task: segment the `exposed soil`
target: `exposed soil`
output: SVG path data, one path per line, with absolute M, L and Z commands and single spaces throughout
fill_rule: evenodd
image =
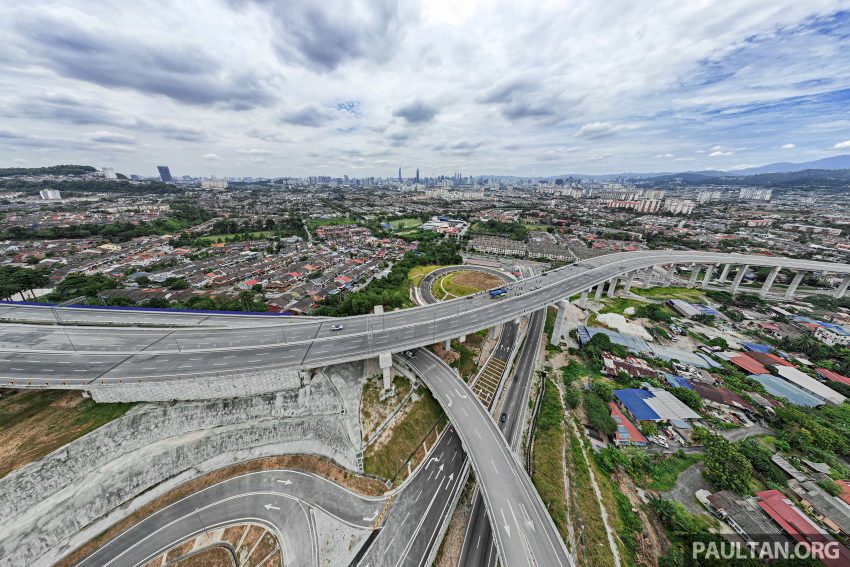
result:
M 221 547 L 211 547 L 193 554 L 186 558 L 179 559 L 168 567 L 232 567 L 232 556 L 227 550 Z
M 497 287 L 502 284 L 502 280 L 494 275 L 477 271 L 461 271 L 452 278 L 452 282 L 459 285 L 472 288 L 479 290 L 483 290 Z

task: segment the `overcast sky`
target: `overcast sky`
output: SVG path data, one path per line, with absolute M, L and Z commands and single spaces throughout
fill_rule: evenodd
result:
M 156 164 L 169 164 L 174 175 L 309 175 L 394 176 L 401 165 L 405 176 L 445 173 L 527 175 L 732 169 L 778 161 L 804 161 L 850 152 L 850 0 L 601 1 L 503 2 L 452 0 L 417 2 L 294 0 L 40 2 L 29 0 L 0 4 L 0 166 L 36 166 L 63 163 L 111 166 L 120 172 L 156 175 Z

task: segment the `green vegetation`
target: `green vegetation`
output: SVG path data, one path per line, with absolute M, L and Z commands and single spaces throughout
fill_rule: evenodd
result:
M 648 289 L 638 288 L 632 288 L 632 292 L 643 297 L 654 299 L 678 299 L 691 302 L 699 302 L 703 300 L 704 296 L 702 291 L 694 288 L 678 287 L 653 287 Z
M 738 449 L 746 458 L 751 464 L 756 475 L 766 484 L 772 484 L 783 486 L 787 485 L 787 476 L 771 459 L 774 452 L 754 438 L 747 438 L 738 443 Z
M 401 219 L 393 220 L 388 222 L 393 228 L 397 230 L 401 230 L 412 229 L 418 227 L 424 223 L 418 218 L 405 218 Z
M 215 243 L 235 242 L 239 241 L 265 239 L 271 238 L 275 233 L 272 231 L 255 231 L 239 234 L 235 233 L 223 234 L 215 234 L 198 238 L 192 243 L 198 246 L 204 246 Z
M 460 358 L 453 362 L 451 366 L 458 369 L 460 376 L 466 380 L 469 375 L 477 369 L 476 359 L 476 355 L 462 343 L 456 340 L 452 340 L 452 349 L 460 354 Z
M 97 172 L 96 168 L 91 166 L 79 165 L 58 165 L 54 166 L 33 168 L 0 168 L 0 177 L 8 177 L 22 175 L 30 176 L 47 175 L 78 175 Z
M 459 284 L 453 281 L 457 273 L 450 273 L 442 276 L 434 282 L 432 288 L 436 293 L 437 297 L 442 296 L 442 292 L 448 293 L 448 298 L 457 297 L 461 297 L 473 294 L 480 290 L 476 288 Z
M 701 461 L 703 457 L 698 454 L 688 454 L 678 451 L 668 456 L 660 455 L 651 455 L 642 449 L 631 447 L 625 447 L 618 449 L 610 446 L 602 449 L 596 454 L 596 460 L 599 467 L 609 474 L 615 471 L 619 467 L 634 480 L 637 485 L 643 488 L 659 491 L 666 491 L 671 489 L 675 486 L 677 478 L 682 472 L 696 463 Z
M 400 421 L 384 430 L 370 446 L 366 448 L 364 455 L 364 472 L 391 480 L 395 478 L 401 469 L 417 449 L 425 438 L 439 422 L 445 419 L 445 415 L 437 402 L 428 390 L 422 390 L 418 399 Z
M 719 435 L 702 428 L 696 428 L 692 437 L 696 443 L 702 444 L 705 448 L 704 458 L 705 466 L 705 477 L 719 490 L 731 490 L 742 495 L 750 494 L 753 468 L 746 456 L 740 451 L 736 445 Z
M 443 266 L 437 265 L 427 265 L 423 266 L 419 266 L 412 268 L 408 274 L 408 278 L 412 286 L 417 287 L 420 285 L 422 279 L 429 273 Z
M 24 465 L 40 458 L 100 426 L 125 414 L 134 404 L 100 404 L 82 397 L 79 393 L 60 390 L 36 390 L 32 391 L 10 391 L 0 398 L 0 427 L 4 432 L 0 445 L 0 454 L 7 455 L 0 463 L 0 477 Z
M 564 445 L 563 410 L 556 385 L 549 379 L 544 379 L 542 383 L 544 388 L 533 440 L 533 469 L 532 480 L 562 537 L 567 537 L 567 513 L 565 503 L 565 489 L 563 479 L 562 455 Z
M 494 220 L 486 220 L 475 223 L 471 226 L 469 232 L 472 235 L 482 234 L 498 236 L 520 241 L 525 241 L 528 236 L 528 230 L 525 225 L 518 223 L 511 223 Z
M 389 274 L 383 278 L 374 280 L 364 289 L 356 292 L 333 295 L 326 299 L 324 305 L 315 312 L 316 315 L 339 316 L 359 315 L 372 311 L 375 305 L 382 305 L 388 309 L 410 306 L 408 273 L 417 266 L 452 264 L 462 263 L 456 244 L 452 241 L 445 241 L 420 243 L 417 252 L 407 252 L 402 259 L 394 265 Z
M 47 272 L 43 270 L 28 268 L 9 266 L 0 266 L 0 299 L 6 299 L 18 293 L 46 287 L 49 283 Z
M 668 323 L 672 321 L 672 313 L 667 307 L 661 304 L 643 304 L 636 309 L 635 316 L 641 318 L 646 318 L 652 321 L 659 322 Z
M 603 314 L 606 313 L 613 313 L 624 314 L 625 310 L 630 307 L 636 310 L 645 305 L 647 305 L 642 301 L 626 298 L 618 297 L 604 300 L 604 306 L 599 312 Z
M 670 392 L 689 407 L 696 412 L 700 411 L 702 407 L 702 398 L 693 390 L 681 387 L 675 387 L 670 389 Z
M 0 239 L 28 240 L 49 239 L 82 238 L 96 236 L 107 239 L 121 241 L 140 236 L 155 235 L 161 235 L 175 233 L 210 219 L 212 215 L 204 208 L 183 204 L 174 204 L 172 208 L 170 217 L 149 222 L 140 222 L 136 224 L 125 222 L 121 222 L 106 224 L 89 224 L 65 226 L 54 226 L 35 229 L 31 229 L 21 226 L 13 226 L 0 234 Z
M 306 221 L 308 226 L 313 229 L 321 227 L 330 226 L 347 225 L 356 224 L 356 221 L 350 218 L 332 218 L 330 219 L 310 219 Z
M 596 392 L 592 386 L 591 390 L 584 392 L 583 401 L 583 406 L 589 425 L 601 434 L 605 436 L 613 435 L 617 428 L 616 423 L 610 415 L 610 410 L 605 400 Z M 600 381 L 598 381 L 593 384 L 604 384 Z
M 552 307 L 548 307 L 546 313 L 546 317 L 544 323 L 544 333 L 546 337 L 551 337 L 554 330 L 554 325 L 555 319 L 557 315 L 557 309 Z

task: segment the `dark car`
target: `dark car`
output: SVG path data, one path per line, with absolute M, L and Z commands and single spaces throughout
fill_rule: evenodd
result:
M 500 422 L 503 423 L 505 423 L 508 417 L 506 413 L 502 413 L 500 418 Z

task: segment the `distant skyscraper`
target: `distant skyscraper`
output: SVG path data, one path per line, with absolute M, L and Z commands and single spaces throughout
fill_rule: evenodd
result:
M 398 183 L 401 184 L 402 182 L 402 172 L 401 167 L 399 167 L 398 174 Z
M 415 181 L 418 184 L 420 181 L 420 175 L 418 167 L 416 170 Z
M 162 182 L 171 183 L 173 180 L 168 166 L 157 166 Z

